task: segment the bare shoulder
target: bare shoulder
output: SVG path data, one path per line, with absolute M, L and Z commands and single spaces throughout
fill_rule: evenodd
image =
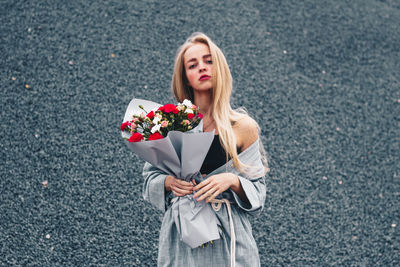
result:
M 233 128 L 237 139 L 237 144 L 241 151 L 245 150 L 247 148 L 257 140 L 258 136 L 258 125 L 255 120 L 250 117 L 246 115 L 242 118 L 236 122 Z

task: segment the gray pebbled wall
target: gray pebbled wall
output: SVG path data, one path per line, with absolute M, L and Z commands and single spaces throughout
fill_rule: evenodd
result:
M 1 107 L 0 178 L 0 266 L 156 266 L 157 240 L 162 214 L 143 201 L 141 195 L 143 162 L 127 150 L 120 137 L 119 127 L 127 105 L 133 96 L 165 103 L 174 101 L 169 89 L 175 50 L 194 31 L 204 31 L 222 48 L 230 65 L 234 80 L 233 107 L 245 106 L 262 128 L 264 145 L 269 155 L 271 171 L 267 178 L 267 201 L 263 215 L 251 219 L 263 266 L 395 266 L 400 264 L 400 89 L 399 45 L 400 5 L 396 0 L 315 1 L 186 1 L 19 1 L 1 0 L 0 47 L 0 103 Z

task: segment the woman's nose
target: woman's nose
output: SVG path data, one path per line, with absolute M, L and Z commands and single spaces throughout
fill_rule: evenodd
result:
M 199 65 L 199 71 L 201 72 L 206 70 L 206 64 L 204 62 L 200 62 Z

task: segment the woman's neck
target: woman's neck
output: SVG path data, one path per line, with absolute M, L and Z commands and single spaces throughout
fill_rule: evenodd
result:
M 206 117 L 211 117 L 211 113 L 210 115 L 211 109 L 211 103 L 212 105 L 211 96 L 211 90 L 207 90 L 209 91 L 195 91 L 194 94 L 194 104 L 199 107 L 200 112 Z
M 211 90 L 207 90 L 209 91 L 200 91 L 194 92 L 194 104 L 199 107 L 200 112 L 203 114 L 203 130 L 207 132 L 217 128 L 216 127 L 214 119 L 212 116 L 211 112 L 212 112 Z

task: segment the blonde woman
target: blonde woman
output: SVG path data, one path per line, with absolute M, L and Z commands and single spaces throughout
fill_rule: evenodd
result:
M 204 132 L 215 131 L 215 137 L 200 171 L 203 177 L 202 181 L 187 182 L 166 174 L 146 163 L 143 172 L 145 180 L 143 191 L 144 199 L 165 212 L 160 232 L 158 260 L 158 266 L 248 266 L 252 267 L 260 265 L 258 251 L 247 215 L 260 213 L 264 205 L 266 191 L 264 178 L 267 168 L 263 147 L 259 135 L 259 128 L 256 122 L 242 110 L 238 111 L 233 110 L 230 105 L 230 97 L 232 89 L 232 79 L 228 65 L 224 56 L 220 49 L 203 33 L 193 33 L 177 51 L 172 79 L 172 90 L 177 100 L 181 102 L 185 99 L 191 100 L 200 110 L 203 115 L 203 128 Z M 181 241 L 177 232 L 170 207 L 170 200 L 175 197 L 181 197 L 192 193 L 197 201 L 205 201 L 213 207 L 220 224 L 220 239 L 193 249 Z

